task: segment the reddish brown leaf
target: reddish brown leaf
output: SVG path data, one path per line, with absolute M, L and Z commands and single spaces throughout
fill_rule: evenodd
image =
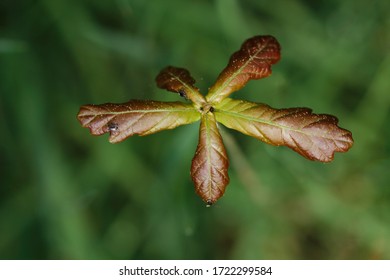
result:
M 169 66 L 161 70 L 161 71 L 156 78 L 156 82 L 158 87 L 169 91 L 177 93 L 181 96 L 192 101 L 196 104 L 200 104 L 205 102 L 205 98 L 201 95 L 198 88 L 194 86 L 195 82 L 195 79 L 191 77 L 189 71 L 183 68 L 180 68 Z
M 224 145 L 216 124 L 215 117 L 211 112 L 203 114 L 201 120 L 199 140 L 195 155 L 192 161 L 191 172 L 191 176 L 194 182 L 196 191 L 206 203 L 210 205 L 214 203 L 224 194 L 226 186 L 229 183 L 228 170 L 229 163 Z
M 199 120 L 200 116 L 199 112 L 191 105 L 178 102 L 169 102 L 147 101 L 134 100 L 121 104 L 108 103 L 99 105 L 85 105 L 81 107 L 77 116 L 82 126 L 90 129 L 91 134 L 96 135 L 101 135 L 105 133 L 110 133 L 109 141 L 112 143 L 120 142 L 129 137 L 135 134 L 142 136 L 158 132 L 162 130 L 171 129 L 184 124 L 188 124 Z
M 158 87 L 174 92 L 192 101 L 193 105 L 177 102 L 142 101 L 134 100 L 121 104 L 86 105 L 81 107 L 77 117 L 83 127 L 87 127 L 93 135 L 110 134 L 109 141 L 113 143 L 119 142 L 135 134 L 142 136 L 201 120 L 198 145 L 191 165 L 191 175 L 197 194 L 209 205 L 215 203 L 224 193 L 229 181 L 228 172 L 229 162 L 222 138 L 217 127 L 217 121 L 228 127 L 254 137 L 270 144 L 278 146 L 283 145 L 289 147 L 308 159 L 326 162 L 332 161 L 335 152 L 346 152 L 353 146 L 352 134 L 347 130 L 340 128 L 336 117 L 324 114 L 314 114 L 310 108 L 273 109 L 268 105 L 227 98 L 231 93 L 245 86 L 249 80 L 263 78 L 271 75 L 271 66 L 280 60 L 280 45 L 273 36 L 256 36 L 245 41 L 239 50 L 232 55 L 228 64 L 218 77 L 216 82 L 210 89 L 206 98 L 200 94 L 199 89 L 194 86 L 195 81 L 186 69 L 169 66 L 162 70 L 156 78 Z
M 228 127 L 259 139 L 267 143 L 278 146 L 285 145 L 311 160 L 326 162 L 332 161 L 335 152 L 347 152 L 353 144 L 352 133 L 337 126 L 338 122 L 337 118 L 333 116 L 324 114 L 313 114 L 311 109 L 306 108 L 274 109 L 264 104 L 255 103 L 227 98 L 221 103 L 217 105 L 215 113 L 217 121 Z
M 248 81 L 252 79 L 258 79 L 266 77 L 271 74 L 271 65 L 277 63 L 280 58 L 280 46 L 277 40 L 271 36 L 255 36 L 245 41 L 241 47 L 241 49 L 233 54 L 226 68 L 221 73 L 217 79 L 216 83 L 211 87 L 206 98 L 210 102 L 217 103 L 228 96 L 233 92 L 238 90 L 245 86 Z

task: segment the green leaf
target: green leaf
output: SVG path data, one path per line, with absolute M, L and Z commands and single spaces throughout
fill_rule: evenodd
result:
M 229 182 L 228 170 L 229 162 L 222 138 L 218 130 L 214 114 L 209 112 L 202 115 L 199 134 L 199 140 L 195 155 L 192 161 L 191 172 L 191 176 L 194 183 L 196 192 L 206 203 L 210 205 L 214 203 L 224 194 L 226 187 Z
M 191 105 L 180 102 L 167 102 L 151 101 L 133 100 L 126 103 L 118 104 L 109 103 L 98 105 L 85 105 L 81 107 L 77 117 L 83 127 L 88 127 L 92 135 L 101 135 L 105 133 L 110 133 L 109 141 L 112 143 L 120 142 L 129 137 L 136 134 L 143 136 L 151 134 L 163 130 L 172 129 L 178 126 L 191 123 L 199 120 L 200 116 L 199 112 Z
M 311 160 L 326 162 L 332 161 L 335 152 L 347 152 L 353 145 L 352 133 L 337 126 L 338 122 L 337 118 L 333 116 L 325 114 L 314 114 L 311 109 L 305 108 L 274 109 L 267 105 L 228 98 L 216 106 L 215 110 L 216 120 L 227 127 L 231 128 L 270 144 L 278 146 L 286 146 L 294 150 L 303 156 Z
M 241 49 L 232 55 L 228 64 L 218 77 L 216 82 L 210 89 L 206 99 L 211 103 L 217 103 L 227 97 L 232 93 L 244 87 L 249 80 L 254 79 L 258 79 L 266 77 L 271 74 L 271 65 L 277 63 L 280 58 L 280 46 L 277 40 L 271 36 L 256 36 L 247 40 L 242 44 Z
M 200 105 L 206 101 L 204 97 L 200 93 L 198 88 L 194 86 L 195 80 L 190 74 L 189 71 L 183 68 L 179 68 L 171 66 L 168 66 L 161 71 L 156 78 L 156 82 L 158 87 L 173 92 L 179 93 L 183 97 L 190 100 L 196 104 Z

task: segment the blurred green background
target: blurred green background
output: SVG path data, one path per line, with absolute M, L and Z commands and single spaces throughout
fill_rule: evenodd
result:
M 0 4 L 0 177 L 0 259 L 390 259 L 390 33 L 390 1 L 377 1 L 333 0 L 315 1 L 217 0 L 213 1 L 69 0 L 3 0 Z M 230 172 L 231 182 L 224 197 L 214 206 L 208 208 L 195 193 L 189 173 L 191 162 L 197 143 L 198 123 L 144 137 L 133 137 L 117 145 L 108 144 L 107 135 L 93 138 L 75 119 L 80 105 L 88 103 L 123 102 L 133 99 L 178 100 L 178 96 L 156 88 L 154 78 L 163 67 L 172 65 L 189 69 L 203 92 L 207 91 L 232 54 L 246 38 L 262 34 L 273 34 L 282 45 L 282 60 L 274 66 L 271 78 L 251 82 L 233 97 L 266 103 L 277 108 L 306 106 L 317 112 L 338 115 L 340 126 L 353 131 L 355 145 L 347 154 L 336 154 L 334 162 L 327 164 L 310 162 L 287 148 L 270 146 L 225 128 L 223 135 L 231 163 Z

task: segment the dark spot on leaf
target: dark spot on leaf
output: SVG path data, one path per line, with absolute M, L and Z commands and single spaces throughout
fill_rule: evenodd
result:
M 215 109 L 212 107 L 210 107 L 209 112 L 214 112 Z
M 186 98 L 187 100 L 187 96 L 184 90 L 182 89 L 181 88 L 178 92 L 180 96 Z
M 108 131 L 110 132 L 114 132 L 118 131 L 119 127 L 117 123 L 111 122 L 110 121 L 107 125 L 108 127 Z

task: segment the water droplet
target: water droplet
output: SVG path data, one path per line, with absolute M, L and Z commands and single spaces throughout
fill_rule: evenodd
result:
M 209 199 L 209 200 L 206 201 L 207 204 L 206 207 L 209 207 L 213 205 L 213 201 Z

